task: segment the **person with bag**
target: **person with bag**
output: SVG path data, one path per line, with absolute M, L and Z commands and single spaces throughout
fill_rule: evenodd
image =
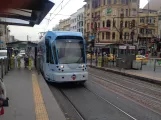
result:
M 7 96 L 6 93 L 6 88 L 4 83 L 2 79 L 0 77 L 0 115 L 3 115 L 4 113 L 4 107 L 7 107 L 8 105 L 8 101 L 9 99 L 5 96 Z

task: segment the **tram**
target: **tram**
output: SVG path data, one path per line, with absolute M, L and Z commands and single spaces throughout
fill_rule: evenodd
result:
M 66 82 L 76 82 L 83 83 L 88 80 L 88 74 L 86 62 L 86 44 L 84 39 L 82 35 L 83 34 L 79 32 L 63 31 L 48 31 L 41 39 L 39 43 L 37 48 L 40 59 L 40 69 L 45 78 L 48 82 L 55 82 L 59 83 Z

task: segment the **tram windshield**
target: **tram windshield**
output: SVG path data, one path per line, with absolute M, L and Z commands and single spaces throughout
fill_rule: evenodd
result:
M 85 63 L 85 59 L 84 50 L 83 42 L 82 40 L 70 39 L 72 40 L 68 39 L 64 39 L 59 40 L 56 40 L 56 45 L 58 56 L 58 60 L 59 64 L 66 64 L 79 63 L 77 64 L 81 63 Z

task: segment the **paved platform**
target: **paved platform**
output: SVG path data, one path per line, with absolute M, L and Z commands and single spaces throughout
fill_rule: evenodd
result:
M 132 77 L 143 80 L 158 84 L 161 84 L 161 72 L 158 68 L 156 71 L 153 71 L 153 68 L 146 69 L 148 68 L 144 67 L 143 68 L 142 70 L 127 70 L 121 69 L 114 67 L 98 67 L 94 65 L 89 65 L 90 67 L 94 67 L 94 68 L 103 70 L 116 73 L 131 77 Z
M 18 69 L 12 70 L 5 76 L 4 77 L 4 81 L 7 89 L 7 93 L 10 100 L 9 101 L 9 107 L 5 109 L 5 113 L 2 117 L 1 115 L 0 117 L 1 120 L 65 120 L 65 119 L 64 115 L 56 101 L 48 86 L 42 76 L 37 74 L 35 71 L 30 71 L 24 68 L 23 68 L 19 70 Z

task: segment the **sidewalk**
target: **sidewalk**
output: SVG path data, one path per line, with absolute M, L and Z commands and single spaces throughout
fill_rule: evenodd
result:
M 28 71 L 27 69 L 22 68 L 19 70 L 17 69 L 9 71 L 9 72 L 3 79 L 7 88 L 7 93 L 10 100 L 9 101 L 9 107 L 5 109 L 5 113 L 2 117 L 1 115 L 0 118 L 2 120 L 65 120 L 64 114 L 63 114 L 50 90 L 47 85 L 45 81 L 41 75 L 38 76 L 36 72 L 32 71 Z
M 148 65 L 143 66 L 142 70 L 130 70 L 120 69 L 116 67 L 111 67 L 113 66 L 109 67 L 98 67 L 94 64 L 88 66 L 98 69 L 101 69 L 102 70 L 111 72 L 127 76 L 135 78 L 142 80 L 147 81 L 158 84 L 161 84 L 161 67 L 157 66 L 159 67 L 157 67 L 155 73 L 153 69 L 154 69 L 152 66 Z

